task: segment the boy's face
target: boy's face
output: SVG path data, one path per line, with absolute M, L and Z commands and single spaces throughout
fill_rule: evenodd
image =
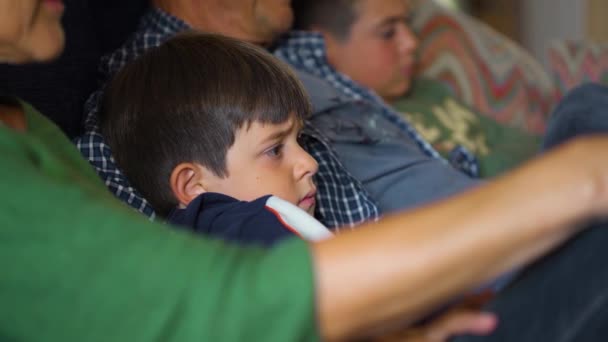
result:
M 310 214 L 314 214 L 316 188 L 313 181 L 313 176 L 317 171 L 318 166 L 315 160 L 305 151 L 301 148 L 297 140 L 300 128 L 300 124 L 293 118 L 282 124 L 261 124 L 255 121 L 248 127 L 243 127 L 236 132 L 235 142 L 228 151 L 226 161 L 228 176 L 223 178 L 212 175 L 205 181 L 205 191 L 225 194 L 240 200 L 250 201 L 269 194 L 275 195 L 296 205 Z
M 329 62 L 340 72 L 347 75 L 360 84 L 372 89 L 380 96 L 389 101 L 403 94 L 409 89 L 418 41 L 408 26 L 409 5 L 407 0 L 359 0 L 355 6 L 358 17 L 351 27 L 349 36 L 345 39 L 341 40 L 329 33 L 325 33 Z

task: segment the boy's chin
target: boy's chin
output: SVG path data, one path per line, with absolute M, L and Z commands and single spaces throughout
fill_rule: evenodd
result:
M 308 208 L 301 206 L 298 205 L 299 208 L 305 212 L 312 216 L 314 216 L 314 211 L 315 207 L 313 204 L 313 206 Z
M 408 94 L 411 90 L 411 81 L 407 80 L 401 84 L 393 89 L 383 94 L 379 94 L 386 102 L 391 103 Z

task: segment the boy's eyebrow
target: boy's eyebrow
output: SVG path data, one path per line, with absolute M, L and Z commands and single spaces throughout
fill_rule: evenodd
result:
M 386 18 L 377 24 L 376 27 L 379 28 L 385 26 L 391 25 L 395 23 L 402 22 L 408 23 L 409 16 L 407 15 L 403 15 L 401 16 L 395 16 Z
M 280 140 L 284 139 L 287 136 L 292 133 L 296 125 L 296 121 L 292 119 L 291 125 L 288 127 L 279 131 L 277 131 L 266 137 L 259 143 L 261 144 L 265 144 L 271 141 Z

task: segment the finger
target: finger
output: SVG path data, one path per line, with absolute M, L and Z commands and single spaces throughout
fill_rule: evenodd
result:
M 456 310 L 447 313 L 430 323 L 426 327 L 426 338 L 430 341 L 445 341 L 452 336 L 465 334 L 478 335 L 486 335 L 492 332 L 496 327 L 498 323 L 497 317 L 494 314 L 475 311 Z

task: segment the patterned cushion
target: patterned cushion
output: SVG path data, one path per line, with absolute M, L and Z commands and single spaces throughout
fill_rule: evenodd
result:
M 598 44 L 582 42 L 560 41 L 555 41 L 550 46 L 547 52 L 549 63 L 549 67 L 558 91 L 559 95 L 562 96 L 569 90 L 584 82 L 595 82 L 608 84 L 608 44 Z
M 418 74 L 433 79 L 437 79 L 448 85 L 455 96 L 468 105 L 502 123 L 521 128 L 529 132 L 539 133 L 544 130 L 546 119 L 557 99 L 555 87 L 550 77 L 533 57 L 515 43 L 478 21 L 467 15 L 445 9 L 431 1 L 420 1 L 415 8 L 412 26 L 420 40 Z

